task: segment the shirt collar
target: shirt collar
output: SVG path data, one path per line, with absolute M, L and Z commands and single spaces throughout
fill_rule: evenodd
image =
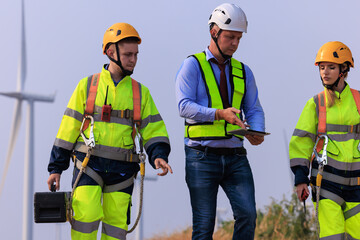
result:
M 211 60 L 209 59 L 215 59 L 217 63 L 218 61 L 211 52 L 208 47 L 205 49 L 206 60 L 209 61 Z M 230 60 L 231 59 L 228 59 L 223 63 L 227 64 Z

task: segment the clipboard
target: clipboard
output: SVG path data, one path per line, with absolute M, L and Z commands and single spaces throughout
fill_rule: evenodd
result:
M 248 129 L 241 128 L 243 129 L 238 129 L 230 131 L 227 133 L 233 134 L 245 136 L 246 135 L 250 135 L 263 136 L 270 135 L 270 133 L 266 132 L 259 131 Z

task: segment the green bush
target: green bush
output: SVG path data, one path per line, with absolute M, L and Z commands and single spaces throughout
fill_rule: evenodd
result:
M 308 206 L 308 204 L 306 213 L 305 213 L 303 204 L 298 200 L 297 196 L 294 192 L 291 196 L 291 200 L 287 200 L 284 196 L 282 201 L 278 201 L 272 198 L 272 202 L 262 210 L 257 210 L 257 226 L 255 232 L 255 240 L 305 240 L 303 239 L 312 240 L 317 240 L 316 229 L 316 223 L 312 205 Z M 222 227 L 225 232 L 232 233 L 234 221 L 226 221 L 222 223 Z

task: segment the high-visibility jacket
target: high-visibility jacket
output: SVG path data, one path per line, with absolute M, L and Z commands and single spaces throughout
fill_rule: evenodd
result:
M 352 93 L 348 84 L 341 94 L 335 92 L 339 98 L 332 107 L 326 107 L 326 127 L 329 140 L 327 147 L 328 162 L 324 170 L 325 171 L 330 168 L 339 175 L 345 177 L 355 177 L 355 172 L 360 170 L 360 152 L 358 148 L 359 144 L 360 122 L 360 117 Z M 311 157 L 316 139 L 318 127 L 318 95 L 308 100 L 303 110 L 297 124 L 290 142 L 289 148 L 290 162 L 291 167 L 298 166 L 303 166 L 309 169 L 310 165 Z
M 131 114 L 133 110 L 133 95 L 131 78 L 127 76 L 123 79 L 115 87 L 109 71 L 103 68 L 101 72 L 95 101 L 94 118 L 95 123 L 93 128 L 96 144 L 92 155 L 101 152 L 106 154 L 101 156 L 112 156 L 118 154 L 131 152 L 134 146 L 134 142 L 132 137 L 133 125 Z M 83 140 L 79 135 L 81 125 L 83 118 L 88 93 L 90 85 L 91 78 L 86 77 L 80 81 L 72 95 L 64 114 L 54 145 L 69 150 L 85 145 Z M 141 124 L 139 131 L 142 137 L 145 149 L 153 143 L 163 142 L 169 144 L 168 134 L 164 123 L 156 107 L 147 87 L 139 83 L 140 87 L 141 109 Z M 105 97 L 107 105 L 111 105 L 112 108 L 110 122 L 103 122 L 101 119 L 102 108 L 105 103 Z M 89 136 L 90 127 L 84 131 L 86 136 Z
M 349 234 L 355 239 L 359 239 L 360 215 L 360 153 L 359 149 L 360 129 L 360 116 L 352 93 L 348 84 L 341 93 L 335 92 L 337 96 L 335 103 L 332 107 L 326 107 L 326 135 L 328 136 L 327 153 L 327 163 L 324 167 L 321 184 L 319 208 L 320 239 L 332 236 L 335 239 L 343 239 L 342 236 Z M 319 120 L 319 108 L 324 102 L 323 96 L 328 103 L 326 94 L 319 94 L 308 100 L 298 121 L 289 145 L 290 165 L 295 175 L 295 184 L 308 183 L 308 176 L 311 163 L 311 183 L 316 186 L 316 179 L 318 171 L 318 163 L 315 159 L 311 162 L 312 155 L 317 136 L 320 133 L 318 128 Z M 313 190 L 313 201 L 315 201 L 315 195 Z M 319 154 L 321 155 L 323 151 L 321 150 Z
M 221 139 L 230 138 L 235 135 L 228 134 L 228 131 L 239 129 L 239 126 L 230 124 L 223 120 L 215 120 L 214 122 L 196 123 L 192 123 L 192 124 L 185 122 L 185 137 L 195 140 L 202 140 Z M 204 52 L 193 55 L 198 62 L 200 67 L 205 85 L 207 90 L 209 101 L 209 108 L 224 109 L 220 93 L 219 87 L 217 83 L 210 63 L 206 60 L 206 56 Z M 245 77 L 244 64 L 233 58 L 230 59 L 230 70 L 231 100 L 230 105 L 239 110 L 241 107 L 243 96 L 245 92 Z M 240 118 L 239 114 L 235 115 Z M 244 136 L 236 136 L 240 138 Z

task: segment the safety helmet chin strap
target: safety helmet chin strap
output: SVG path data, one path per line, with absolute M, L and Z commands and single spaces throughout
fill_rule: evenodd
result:
M 339 64 L 340 73 L 336 81 L 332 84 L 325 84 L 321 76 L 320 76 L 322 83 L 324 87 L 330 90 L 332 90 L 336 87 L 337 87 L 339 82 L 341 78 L 342 77 L 343 77 L 345 73 L 349 71 L 349 67 L 346 67 L 348 68 L 342 71 L 342 66 L 343 65 Z
M 215 43 L 217 47 L 217 48 L 221 55 L 224 59 L 225 60 L 227 60 L 231 58 L 233 56 L 231 55 L 227 55 L 223 53 L 218 44 L 218 38 L 220 35 L 222 31 L 222 29 L 219 29 L 219 30 L 216 37 L 215 37 L 211 35 L 211 36 Z
M 119 60 L 116 60 L 108 55 L 106 54 L 110 60 L 117 64 L 120 68 L 121 69 L 123 74 L 125 75 L 123 76 L 129 76 L 133 74 L 133 71 L 130 71 L 123 68 L 125 67 L 123 67 L 120 59 L 120 55 L 118 45 L 117 43 L 114 43 L 116 48 L 117 58 Z

